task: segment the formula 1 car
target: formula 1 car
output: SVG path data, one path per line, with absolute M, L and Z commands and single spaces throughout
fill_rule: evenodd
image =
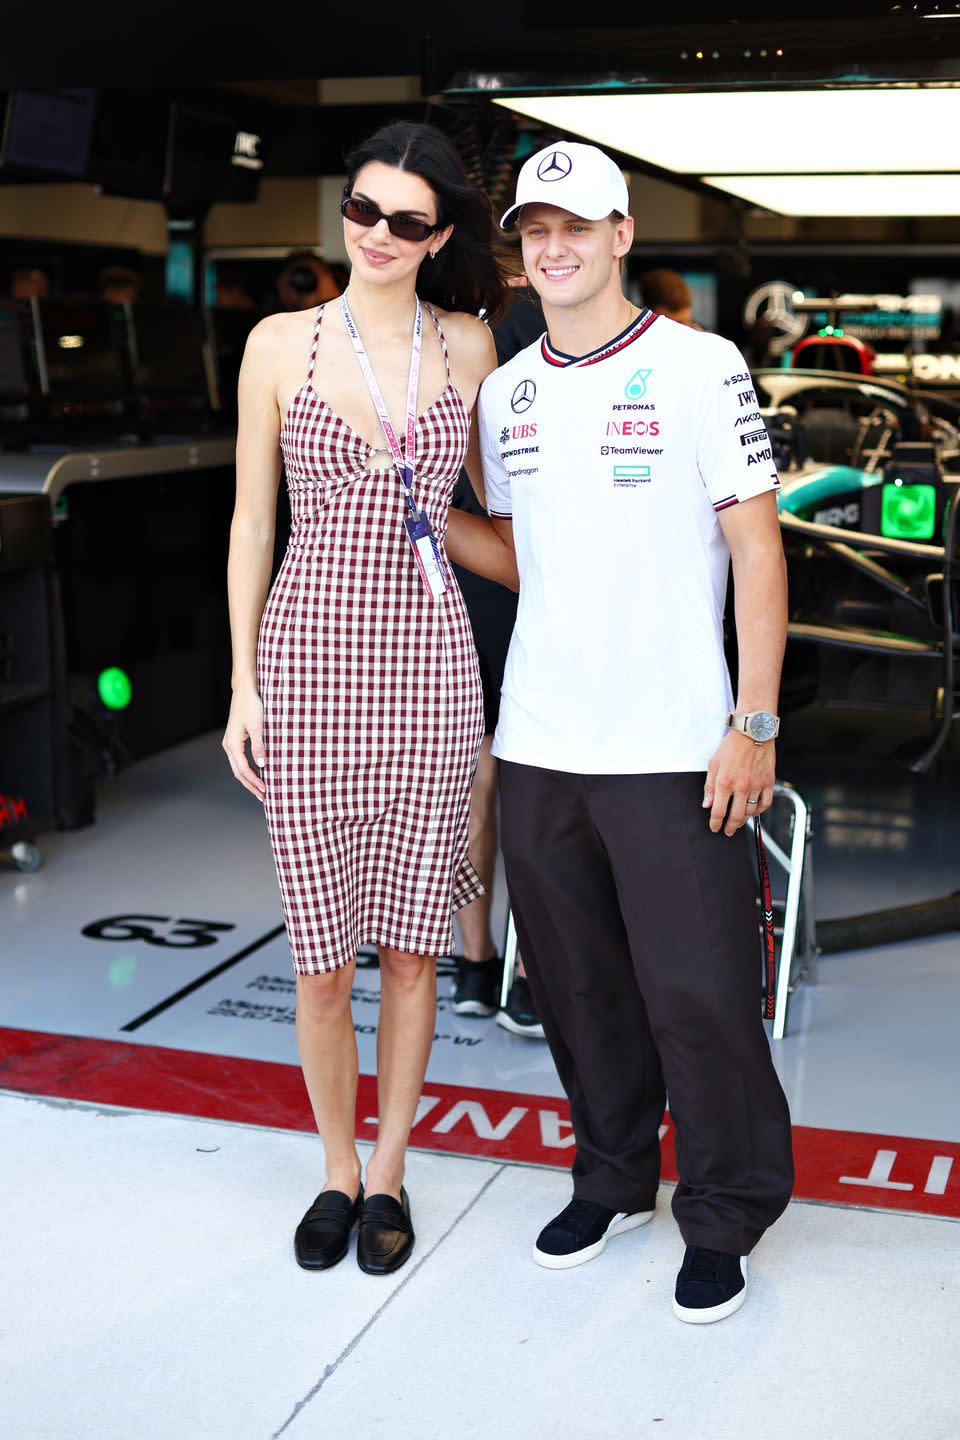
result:
M 931 738 L 910 761 L 911 769 L 925 771 L 946 743 L 960 699 L 955 693 L 960 589 L 957 511 L 960 504 L 960 405 L 943 395 L 915 392 L 893 381 L 831 371 L 760 369 L 753 376 L 783 488 L 778 498 L 790 589 L 789 643 L 784 672 L 783 707 L 811 702 L 926 709 L 932 720 Z

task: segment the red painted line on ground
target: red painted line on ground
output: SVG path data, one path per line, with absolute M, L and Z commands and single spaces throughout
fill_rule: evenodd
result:
M 314 1124 L 300 1069 L 293 1065 L 99 1039 L 0 1027 L 0 1087 L 22 1093 L 309 1132 Z M 793 1133 L 797 1177 L 794 1198 L 960 1219 L 960 1143 L 796 1126 Z M 467 1156 L 568 1168 L 573 1154 L 568 1102 L 556 1098 L 427 1082 L 410 1143 L 419 1148 Z M 360 1076 L 356 1134 L 365 1141 L 376 1138 L 376 1086 L 374 1077 Z M 672 1128 L 666 1116 L 662 1144 L 664 1180 L 676 1180 Z

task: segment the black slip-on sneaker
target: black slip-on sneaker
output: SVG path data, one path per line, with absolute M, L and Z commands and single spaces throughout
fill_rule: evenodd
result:
M 688 1323 L 709 1323 L 726 1318 L 742 1306 L 746 1298 L 747 1258 L 742 1256 L 695 1246 L 687 1246 L 683 1263 L 677 1279 L 673 1309 L 677 1318 Z
M 511 1033 L 530 1038 L 544 1039 L 544 1029 L 539 1017 L 528 981 L 524 976 L 517 975 L 510 990 L 506 1006 L 500 1009 L 497 1015 L 497 1024 Z
M 457 969 L 453 997 L 453 1011 L 459 1015 L 489 1017 L 497 1013 L 499 1005 L 499 993 L 502 976 L 502 963 L 496 955 L 483 962 L 471 961 L 461 956 L 456 956 Z
M 654 1210 L 627 1213 L 614 1211 L 608 1207 L 587 1200 L 575 1199 L 542 1230 L 533 1247 L 533 1257 L 536 1263 L 546 1268 L 563 1269 L 585 1263 L 601 1253 L 609 1239 L 644 1225 L 653 1218 Z

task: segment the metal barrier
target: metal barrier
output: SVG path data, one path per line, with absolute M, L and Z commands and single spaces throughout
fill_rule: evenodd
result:
M 517 962 L 518 942 L 516 929 L 511 909 L 508 905 L 504 946 L 504 963 L 500 1002 L 501 1008 L 505 1008 L 513 980 Z
M 774 1017 L 771 1034 L 773 1039 L 782 1039 L 786 1032 L 789 994 L 803 978 L 815 984 L 817 951 L 812 854 L 812 824 L 809 809 L 800 794 L 787 782 L 778 782 L 774 788 L 774 805 L 782 801 L 791 808 L 788 819 L 789 839 L 787 850 L 782 849 L 762 824 L 761 829 L 767 854 L 786 875 L 787 883 L 782 909 L 782 925 L 776 928 L 779 941 Z M 747 824 L 756 825 L 757 820 L 749 820 Z
M 790 993 L 801 980 L 816 981 L 816 945 L 812 850 L 812 825 L 809 810 L 803 798 L 788 782 L 778 782 L 774 788 L 774 805 L 781 801 L 788 806 L 789 845 L 786 851 L 761 827 L 767 854 L 787 876 L 786 897 L 782 903 L 782 924 L 774 930 L 779 938 L 779 949 L 772 1039 L 781 1039 L 785 1036 Z M 508 907 L 503 951 L 504 961 L 500 1003 L 505 1007 L 517 964 L 518 941 L 512 911 Z M 751 826 L 758 822 L 749 820 Z

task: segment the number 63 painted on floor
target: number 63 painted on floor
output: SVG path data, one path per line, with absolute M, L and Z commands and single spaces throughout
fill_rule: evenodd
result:
M 129 941 L 141 940 L 152 945 L 174 948 L 202 948 L 217 943 L 221 933 L 233 930 L 236 925 L 197 919 L 134 914 L 103 918 L 87 925 L 80 931 L 85 937 L 107 941 Z M 174 927 L 165 931 L 161 927 Z

